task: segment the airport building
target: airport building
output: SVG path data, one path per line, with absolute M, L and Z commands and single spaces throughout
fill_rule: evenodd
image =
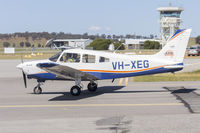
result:
M 46 46 L 50 47 L 54 49 L 64 49 L 75 48 L 79 48 L 86 49 L 84 48 L 92 42 L 92 40 L 88 39 L 50 39 L 52 40 L 48 40 L 46 44 Z
M 161 43 L 161 40 L 153 39 L 125 39 L 125 43 L 124 43 L 127 49 L 143 49 L 144 47 L 144 42 L 148 40 L 151 41 L 157 41 Z
M 160 14 L 160 21 L 159 19 L 160 25 L 160 34 L 162 42 L 161 44 L 164 46 L 171 35 L 172 36 L 179 28 L 180 30 L 180 26 L 182 21 L 180 15 L 181 17 L 181 13 L 184 9 L 180 7 L 173 7 L 172 8 L 171 3 L 169 7 L 161 7 L 157 8 L 157 12 L 158 10 Z
M 126 48 L 131 49 L 143 49 L 144 42 L 148 40 L 153 41 L 159 41 L 162 46 L 163 47 L 166 43 L 170 36 L 172 36 L 176 31 L 177 30 L 181 28 L 181 26 L 180 28 L 182 22 L 181 18 L 181 14 L 184 9 L 180 7 L 172 7 L 171 4 L 167 7 L 161 7 L 157 8 L 157 12 L 158 10 L 160 14 L 159 24 L 160 22 L 160 40 L 156 39 L 125 39 L 125 44 Z

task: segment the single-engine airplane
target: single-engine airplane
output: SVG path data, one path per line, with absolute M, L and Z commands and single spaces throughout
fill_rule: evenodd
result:
M 90 81 L 87 87 L 90 92 L 95 92 L 97 89 L 97 80 L 112 79 L 120 78 L 161 73 L 172 72 L 172 73 L 183 69 L 183 61 L 187 45 L 190 37 L 191 29 L 182 30 L 180 29 L 169 39 L 164 47 L 157 53 L 153 55 L 129 55 L 114 53 L 98 51 L 90 50 L 74 49 L 70 49 L 60 52 L 46 60 L 41 60 L 21 63 L 16 67 L 22 70 L 24 81 L 25 87 L 27 86 L 26 77 L 29 79 L 37 79 L 38 85 L 34 89 L 34 93 L 38 94 L 42 93 L 41 84 L 48 80 L 64 80 L 62 81 L 70 80 L 75 81 L 75 85 L 71 88 L 70 93 L 75 96 L 80 95 L 82 87 L 81 81 Z

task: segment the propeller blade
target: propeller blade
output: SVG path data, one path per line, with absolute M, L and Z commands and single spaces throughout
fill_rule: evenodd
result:
M 26 79 L 26 75 L 22 70 L 23 76 L 23 77 L 25 88 L 27 88 L 27 83 Z

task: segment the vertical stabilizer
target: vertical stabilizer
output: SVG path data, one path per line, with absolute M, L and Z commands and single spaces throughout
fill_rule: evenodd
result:
M 181 30 L 177 30 L 175 34 L 168 40 L 166 44 L 161 50 L 161 51 L 156 54 L 155 55 L 156 59 L 157 58 L 168 60 L 175 62 L 179 62 L 179 63 L 183 62 L 184 57 L 187 45 L 188 45 L 189 38 L 191 33 L 191 29 L 179 29 Z

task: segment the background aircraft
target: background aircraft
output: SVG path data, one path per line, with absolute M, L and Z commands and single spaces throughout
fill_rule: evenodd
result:
M 97 90 L 97 80 L 112 79 L 128 77 L 161 73 L 172 72 L 182 70 L 184 66 L 183 61 L 187 45 L 190 37 L 191 29 L 185 30 L 179 30 L 170 38 L 165 46 L 157 54 L 151 55 L 129 55 L 113 53 L 98 51 L 77 49 L 73 49 L 67 50 L 60 52 L 46 60 L 33 61 L 29 62 L 25 62 L 18 65 L 17 68 L 21 69 L 23 73 L 24 82 L 26 88 L 26 77 L 36 79 L 37 79 L 38 85 L 34 89 L 34 93 L 38 94 L 42 93 L 41 84 L 47 80 L 71 80 L 75 81 L 75 85 L 71 89 L 70 91 L 72 95 L 76 96 L 80 95 L 82 86 L 81 81 L 90 81 L 87 87 L 89 91 L 93 92 Z

